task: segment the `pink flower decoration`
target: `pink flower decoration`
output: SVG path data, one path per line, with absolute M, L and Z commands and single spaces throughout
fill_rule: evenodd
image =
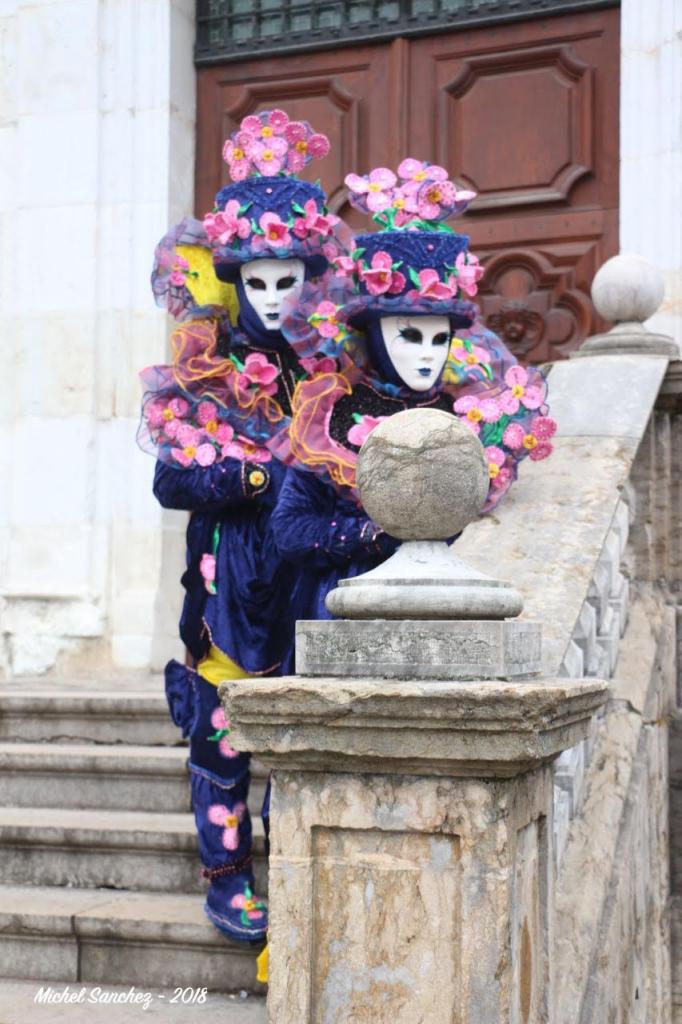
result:
M 234 458 L 240 461 L 249 461 L 261 463 L 267 462 L 271 460 L 272 456 L 268 449 L 256 445 L 247 438 L 238 435 L 234 440 L 223 446 L 221 453 L 223 457 L 229 457 Z
M 500 419 L 502 412 L 495 399 L 487 399 L 469 395 L 457 400 L 454 404 L 454 410 L 462 419 L 465 424 L 476 434 L 480 434 L 480 422 L 495 422 Z
M 289 144 L 292 145 L 299 141 L 307 140 L 307 131 L 306 124 L 300 121 L 289 121 L 285 128 L 284 133 L 286 139 Z
M 150 427 L 155 428 L 163 426 L 165 422 L 164 415 L 165 407 L 162 402 L 156 401 L 147 404 L 144 409 L 144 415 Z
M 200 402 L 197 408 L 197 420 L 200 425 L 203 426 L 212 421 L 216 420 L 218 411 L 216 406 L 212 401 L 205 400 Z
M 511 482 L 512 478 L 512 472 L 510 468 L 506 466 L 502 466 L 496 476 L 491 479 L 492 487 L 496 490 L 503 490 L 507 488 Z
M 279 369 L 269 361 L 263 353 L 256 352 L 248 355 L 245 360 L 244 365 L 244 375 L 249 382 L 260 386 L 270 394 L 275 392 L 268 390 L 279 375 Z
M 199 570 L 205 585 L 214 583 L 216 574 L 216 560 L 214 555 L 205 552 L 201 557 Z
M 336 274 L 340 277 L 348 277 L 354 274 L 356 270 L 356 261 L 349 256 L 339 255 L 332 260 Z
M 312 376 L 317 373 L 330 373 L 336 371 L 336 364 L 334 359 L 330 357 L 325 357 L 318 359 L 314 357 L 305 357 L 300 359 L 300 364 L 307 373 Z
M 456 282 L 463 291 L 471 297 L 475 296 L 478 290 L 477 283 L 484 274 L 484 268 L 480 265 L 477 257 L 472 254 L 459 253 L 455 261 L 456 277 Z
M 287 226 L 280 218 L 277 214 L 267 211 L 260 218 L 259 225 L 263 231 L 266 242 L 272 246 L 278 248 L 284 248 L 288 247 L 293 243 Z
M 326 135 L 319 133 L 314 133 L 308 140 L 308 150 L 313 158 L 321 159 L 327 156 L 330 150 L 330 142 Z
M 371 432 L 382 422 L 389 417 L 380 417 L 376 418 L 369 415 L 364 415 L 359 423 L 350 428 L 347 435 L 348 441 L 352 444 L 361 447 L 364 442 Z
M 531 429 L 539 441 L 545 441 L 550 439 L 556 433 L 557 427 L 557 423 L 553 418 L 545 416 L 538 416 L 533 419 L 531 423 Z
M 237 757 L 239 753 L 231 745 L 227 737 L 232 725 L 226 716 L 222 708 L 219 707 L 214 709 L 210 720 L 213 727 L 219 733 L 225 733 L 218 742 L 218 748 L 221 755 L 230 759 Z
M 245 239 L 251 234 L 251 227 L 248 219 L 239 215 L 240 203 L 233 199 L 228 201 L 224 210 L 216 213 L 209 213 L 204 218 L 203 225 L 210 242 L 217 242 L 221 245 L 226 245 L 231 243 L 235 237 Z
M 182 424 L 178 419 L 174 418 L 164 424 L 164 430 L 166 437 L 172 440 L 176 438 L 179 429 Z
M 185 399 L 179 398 L 172 398 L 168 404 L 168 408 L 176 417 L 181 418 L 185 417 L 189 410 L 189 404 Z
M 354 194 L 366 196 L 367 208 L 373 212 L 380 212 L 392 206 L 393 197 L 391 191 L 396 183 L 396 176 L 389 169 L 381 167 L 372 170 L 368 176 L 359 176 L 351 173 L 344 179 L 347 186 Z
M 234 430 L 230 424 L 222 423 L 218 425 L 215 433 L 214 438 L 217 443 L 221 445 L 226 444 L 234 438 Z
M 500 397 L 500 404 L 504 412 L 513 416 L 519 409 L 521 405 L 530 410 L 538 409 L 544 402 L 545 393 L 544 389 L 536 385 L 528 385 L 529 376 L 525 368 L 518 365 L 511 367 L 505 374 L 504 380 L 510 390 L 504 392 Z
M 497 446 L 494 445 L 486 447 L 485 451 L 488 462 L 489 474 L 492 487 L 499 488 L 506 484 L 509 471 L 504 474 L 503 469 L 507 456 L 503 450 Z
M 193 464 L 195 451 L 195 449 L 190 447 L 185 449 L 175 448 L 171 448 L 171 456 L 185 468 L 186 468 Z
M 540 461 L 545 459 L 551 455 L 553 448 L 552 444 L 548 442 L 538 442 L 536 446 L 529 451 L 529 456 L 532 461 Z
M 420 216 L 426 220 L 437 220 L 454 206 L 456 198 L 456 188 L 449 180 L 427 180 L 418 191 L 417 199 Z
M 275 109 L 270 112 L 268 120 L 268 125 L 273 131 L 277 135 L 284 133 L 289 122 L 289 118 L 285 111 Z
M 304 205 L 304 216 L 297 218 L 294 222 L 293 231 L 299 238 L 304 239 L 311 233 L 315 233 L 326 239 L 331 233 L 334 226 L 339 223 L 339 218 L 332 214 L 325 215 L 321 214 L 314 199 L 310 199 Z
M 502 440 L 505 445 L 512 450 L 516 450 L 522 447 L 525 434 L 523 427 L 517 422 L 513 422 L 508 425 L 504 431 Z
M 189 268 L 189 262 L 183 257 L 177 256 L 172 265 L 172 271 L 169 277 L 169 280 L 171 284 L 177 287 L 182 287 L 185 283 L 185 273 Z
M 259 172 L 264 175 L 271 176 L 278 174 L 284 166 L 284 161 L 288 151 L 288 146 L 285 140 L 274 135 L 264 141 L 254 142 L 250 149 L 250 157 Z
M 209 806 L 207 813 L 208 820 L 213 824 L 224 828 L 222 841 L 225 849 L 233 851 L 237 849 L 239 844 L 239 836 L 238 827 L 243 818 L 246 811 L 246 803 L 238 802 L 232 810 L 222 804 L 214 804 Z
M 216 450 L 212 444 L 208 443 L 204 443 L 199 445 L 198 445 L 195 456 L 197 462 L 201 467 L 206 467 L 214 463 L 216 459 Z
M 242 909 L 244 915 L 251 920 L 256 920 L 263 917 L 263 912 L 261 908 L 263 905 L 254 900 L 250 892 L 249 895 L 243 894 L 238 894 L 233 897 L 230 904 L 231 908 Z
M 339 331 L 340 327 L 337 317 L 337 307 L 332 301 L 324 300 L 318 306 L 314 312 L 309 318 L 309 322 L 313 324 L 321 336 L 327 338 L 335 338 Z
M 241 181 L 247 177 L 251 169 L 251 164 L 248 153 L 249 147 L 252 141 L 246 132 L 238 132 L 234 138 L 226 140 L 223 149 L 223 159 L 228 165 L 230 176 L 233 181 Z
M 420 296 L 437 300 L 447 300 L 453 297 L 453 287 L 448 283 L 441 282 L 438 272 L 434 269 L 427 268 L 419 271 L 419 280 L 420 284 L 419 291 Z
M 370 268 L 363 264 L 359 274 L 360 278 L 365 284 L 369 293 L 373 295 L 390 294 L 398 294 L 403 291 L 406 283 L 404 275 L 398 271 L 392 271 L 393 261 L 389 253 L 384 251 L 378 251 L 373 255 Z
M 483 363 L 488 363 L 490 357 L 488 352 L 484 349 L 478 346 L 472 344 L 468 351 L 459 339 L 455 339 L 450 350 L 450 357 L 455 361 L 463 364 L 467 367 L 472 368 Z
M 177 430 L 176 439 L 182 447 L 193 446 L 197 446 L 200 441 L 200 431 L 188 423 L 182 423 Z
M 405 158 L 398 167 L 398 175 L 404 182 L 408 190 L 413 191 L 422 187 L 425 181 L 445 181 L 449 178 L 447 171 L 439 165 L 431 165 L 427 162 L 420 161 L 412 158 Z

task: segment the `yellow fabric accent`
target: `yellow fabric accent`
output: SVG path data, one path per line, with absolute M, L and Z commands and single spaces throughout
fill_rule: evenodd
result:
M 223 306 L 227 311 L 232 323 L 236 323 L 239 311 L 236 289 L 233 285 L 220 281 L 214 272 L 211 251 L 201 246 L 180 244 L 176 246 L 177 253 L 186 259 L 192 272 L 196 272 L 199 277 L 194 277 L 188 274 L 185 280 L 186 286 L 199 306 L 216 305 Z
M 252 486 L 257 487 L 262 485 L 265 481 L 265 476 L 263 472 L 258 470 L 252 470 L 249 475 L 249 482 Z
M 269 962 L 269 948 L 267 944 L 257 958 L 257 973 L 256 980 L 261 983 L 266 984 L 268 983 Z
M 225 681 L 236 679 L 248 678 L 250 676 L 244 670 L 215 646 L 211 645 L 208 655 L 197 664 L 197 672 L 204 679 L 216 687 Z

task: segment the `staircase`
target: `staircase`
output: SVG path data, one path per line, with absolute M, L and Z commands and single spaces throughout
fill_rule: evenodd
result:
M 31 1018 L 37 1022 L 57 1020 L 57 1007 L 33 1005 L 33 998 L 40 986 L 51 982 L 53 989 L 121 986 L 153 991 L 164 1019 L 175 1020 L 170 1002 L 175 988 L 207 988 L 211 1010 L 225 1006 L 225 1024 L 256 1024 L 265 1020 L 264 989 L 255 981 L 257 949 L 222 937 L 204 917 L 202 893 L 206 886 L 200 875 L 186 766 L 187 751 L 169 718 L 160 677 L 144 676 L 81 682 L 16 681 L 0 684 L 0 979 L 0 1024 Z M 250 801 L 255 835 L 254 860 L 259 893 L 266 892 L 267 878 L 260 813 L 266 773 L 255 765 Z M 119 1018 L 107 1016 L 114 1007 L 82 1005 L 83 1020 L 138 1020 L 133 1006 L 118 1007 Z M 175 1005 L 180 1020 L 206 1019 L 207 1004 Z M 70 1024 L 81 1021 L 75 1007 L 58 1007 Z M 138 1007 L 140 1021 L 150 1014 Z M 226 995 L 241 991 L 243 998 Z

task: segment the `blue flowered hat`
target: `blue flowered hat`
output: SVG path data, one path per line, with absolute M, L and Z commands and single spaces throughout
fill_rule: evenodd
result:
M 320 276 L 327 269 L 331 260 L 347 250 L 341 221 L 327 210 L 324 192 L 319 185 L 299 180 L 295 175 L 313 158 L 326 156 L 330 148 L 326 136 L 314 132 L 306 121 L 290 121 L 286 112 L 275 110 L 246 117 L 225 144 L 223 155 L 234 181 L 217 193 L 215 209 L 204 217 L 203 224 L 211 246 L 216 274 L 222 281 L 233 282 L 238 280 L 242 264 L 260 258 L 303 259 L 310 277 Z

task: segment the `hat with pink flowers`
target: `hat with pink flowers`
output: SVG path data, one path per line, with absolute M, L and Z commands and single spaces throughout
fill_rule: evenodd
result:
M 475 196 L 471 191 L 458 189 L 444 168 L 411 158 L 401 161 L 396 173 L 380 166 L 364 176 L 349 174 L 345 180 L 352 206 L 370 215 L 381 228 L 376 233 L 356 235 L 354 251 L 348 256 L 341 255 L 334 260 L 335 271 L 352 279 L 357 294 L 345 310 L 347 321 L 362 327 L 368 320 L 388 315 L 431 314 L 450 316 L 453 327 L 468 327 L 477 315 L 477 308 L 470 300 L 477 292 L 477 283 L 484 272 L 477 258 L 468 251 L 469 237 L 456 233 L 443 221 L 464 211 Z
M 204 217 L 203 224 L 211 246 L 216 274 L 222 281 L 233 282 L 238 280 L 241 264 L 260 258 L 303 259 L 310 277 L 320 276 L 328 267 L 331 260 L 347 251 L 343 241 L 343 223 L 327 210 L 325 194 L 319 185 L 299 180 L 295 175 L 313 159 L 325 157 L 329 151 L 329 140 L 325 135 L 314 132 L 307 121 L 292 121 L 283 110 L 271 110 L 245 117 L 224 145 L 223 155 L 233 182 L 217 193 L 215 208 Z

